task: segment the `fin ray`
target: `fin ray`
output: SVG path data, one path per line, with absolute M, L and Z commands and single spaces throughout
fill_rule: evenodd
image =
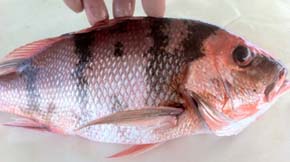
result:
M 163 143 L 155 143 L 151 144 L 146 144 L 138 145 L 134 145 L 126 149 L 119 152 L 108 157 L 109 158 L 119 158 L 127 156 L 130 156 L 138 154 L 143 153 L 152 149 L 162 144 Z
M 170 116 L 175 117 L 179 115 L 183 112 L 183 109 L 179 108 L 169 107 L 163 107 L 161 106 L 159 107 L 143 108 L 135 110 L 129 110 L 115 113 L 111 115 L 96 119 L 78 128 L 77 130 L 94 125 L 103 124 L 109 124 L 128 123 L 133 123 L 140 121 L 146 121 L 154 119 L 158 119 L 159 117 Z
M 1 125 L 12 127 L 19 127 L 28 129 L 32 130 L 45 131 L 49 131 L 49 128 L 45 125 L 34 121 L 29 119 L 16 119 L 15 121 L 4 123 Z

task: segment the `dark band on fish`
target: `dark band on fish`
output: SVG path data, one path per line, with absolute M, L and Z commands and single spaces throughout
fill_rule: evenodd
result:
M 146 73 L 149 81 L 153 83 L 150 83 L 154 86 L 156 86 L 158 81 L 157 78 L 159 76 L 158 72 L 159 72 L 164 68 L 158 65 L 162 65 L 162 61 L 166 60 L 163 56 L 167 55 L 166 54 L 165 47 L 168 45 L 169 41 L 169 36 L 162 30 L 167 29 L 170 23 L 164 19 L 152 19 L 150 22 L 150 33 L 149 37 L 153 40 L 153 46 L 148 50 L 146 54 L 148 58 L 148 64 L 146 69 Z
M 174 75 L 171 70 L 163 66 L 167 64 L 173 64 L 170 66 L 174 66 L 175 61 L 174 60 L 176 56 L 168 53 L 165 49 L 169 43 L 169 33 L 164 31 L 169 30 L 170 24 L 170 19 L 150 18 L 150 16 L 147 20 L 150 28 L 150 32 L 148 36 L 153 41 L 153 45 L 149 49 L 143 56 L 147 59 L 146 72 L 146 79 L 145 77 L 146 84 L 148 84 L 150 88 L 147 91 L 149 95 L 145 102 L 149 105 L 155 102 L 159 95 L 171 96 L 173 95 L 164 95 L 170 92 L 164 85 L 168 85 L 168 87 L 170 83 L 169 77 Z M 168 100 L 165 97 L 164 100 Z
M 205 55 L 203 52 L 203 41 L 207 39 L 210 35 L 215 34 L 215 31 L 219 29 L 218 27 L 213 25 L 200 22 L 193 23 L 195 22 L 191 21 L 185 21 L 185 22 L 187 25 L 188 31 L 188 35 L 182 42 L 183 49 L 182 53 L 183 53 L 186 60 L 191 61 L 195 60 Z
M 115 43 L 114 46 L 114 56 L 119 57 L 123 56 L 124 52 L 124 45 L 120 42 L 119 41 Z
M 181 43 L 182 49 L 177 49 L 173 50 L 177 53 L 170 53 L 165 49 L 169 44 L 169 30 L 172 30 L 170 25 L 172 20 L 166 18 L 162 19 L 156 18 L 146 18 L 149 20 L 150 28 L 150 33 L 149 37 L 153 40 L 153 46 L 146 52 L 144 56 L 148 58 L 148 64 L 146 68 L 146 83 L 150 85 L 151 89 L 147 92 L 153 92 L 151 98 L 155 96 L 159 95 L 163 93 L 167 93 L 164 87 L 160 87 L 160 85 L 168 85 L 173 84 L 174 77 L 178 76 L 185 63 L 189 62 L 204 56 L 203 49 L 203 41 L 216 31 L 218 27 L 211 25 L 199 22 L 195 22 L 187 20 L 183 20 L 188 29 L 187 33 L 188 33 L 184 40 Z M 170 64 L 170 67 L 175 67 L 175 70 L 165 68 L 167 64 Z M 170 95 L 174 97 L 170 98 L 171 100 L 177 95 Z M 149 99 L 147 99 L 147 104 L 151 104 L 148 103 Z
M 39 108 L 40 104 L 40 93 L 36 83 L 37 78 L 38 70 L 37 68 L 33 66 L 32 61 L 33 60 L 29 59 L 25 61 L 25 67 L 22 72 L 21 75 L 24 79 L 26 83 L 26 91 L 27 105 L 27 109 L 30 110 L 36 110 Z
M 78 61 L 75 66 L 75 68 L 72 75 L 77 81 L 77 88 L 80 101 L 81 106 L 86 106 L 88 99 L 88 78 L 85 73 L 88 68 L 89 68 L 89 64 L 92 60 L 93 55 L 91 51 L 91 47 L 95 39 L 95 35 L 93 32 L 90 32 L 86 33 L 78 34 L 74 35 L 75 53 L 79 60 Z

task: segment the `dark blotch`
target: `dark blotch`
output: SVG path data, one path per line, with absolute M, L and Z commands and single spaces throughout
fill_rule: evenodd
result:
M 109 28 L 109 32 L 113 34 L 114 33 L 124 33 L 128 32 L 128 24 L 130 20 L 126 20 L 128 21 L 122 21 L 114 25 Z
M 150 85 L 150 88 L 148 89 L 148 93 L 151 93 L 155 96 L 150 96 L 153 98 L 157 97 L 162 94 L 168 93 L 168 88 L 164 87 L 164 85 L 169 86 L 172 84 L 179 84 L 177 83 L 172 83 L 172 82 L 176 76 L 180 75 L 180 70 L 184 67 L 185 63 L 192 61 L 205 55 L 202 49 L 203 45 L 203 41 L 216 31 L 218 27 L 212 25 L 194 21 L 186 20 L 182 20 L 162 18 L 152 18 L 148 17 L 150 18 L 146 18 L 150 28 L 150 34 L 147 36 L 153 40 L 153 45 L 149 50 L 144 53 L 144 57 L 148 60 L 148 64 L 146 68 L 146 83 Z M 181 43 L 180 48 L 181 46 L 184 48 L 174 49 L 174 53 L 170 53 L 166 49 L 170 42 L 169 32 L 170 28 L 171 21 L 183 21 L 187 27 L 187 31 L 188 35 L 186 37 Z M 150 97 L 146 101 L 147 104 L 150 104 Z M 186 32 L 176 29 L 173 31 L 180 32 Z
M 146 68 L 146 72 L 147 76 L 146 82 L 151 85 L 152 89 L 154 88 L 155 90 L 155 94 L 158 95 L 162 93 L 162 89 L 157 85 L 162 85 L 166 83 L 166 79 L 165 77 L 160 75 L 160 74 L 164 69 L 165 68 L 161 66 L 166 64 L 166 59 L 169 56 L 165 49 L 169 42 L 169 38 L 168 33 L 164 33 L 164 29 L 168 28 L 168 26 L 170 22 L 168 19 L 148 18 L 150 23 L 150 29 L 151 31 L 149 36 L 153 41 L 153 46 L 147 51 L 145 55 L 148 59 L 148 64 Z
M 166 19 L 152 19 L 150 29 L 151 27 L 151 31 L 150 36 L 153 40 L 153 45 L 146 54 L 150 54 L 148 64 L 147 73 L 149 73 L 152 78 L 157 74 L 155 73 L 157 70 L 155 66 L 162 64 L 162 62 L 160 62 L 165 60 L 161 58 L 164 57 L 161 55 L 166 55 L 165 47 L 168 45 L 169 41 L 169 37 L 166 33 L 161 30 L 165 30 L 163 29 L 168 28 L 167 25 L 169 25 L 169 21 Z M 160 58 L 162 59 L 157 59 Z
M 203 41 L 209 37 L 210 35 L 215 34 L 215 31 L 219 29 L 218 27 L 213 25 L 200 22 L 191 21 L 187 21 L 186 23 L 188 27 L 188 33 L 189 31 L 187 38 L 185 38 L 182 42 L 184 56 L 190 59 L 189 61 L 192 61 L 205 55 L 203 52 Z
M 122 108 L 126 108 L 129 107 L 126 103 L 125 104 L 123 100 L 123 103 L 118 97 L 118 95 L 115 95 L 111 96 L 111 99 L 113 104 L 111 108 L 111 112 L 114 113 L 120 111 L 122 111 Z
M 78 56 L 79 60 L 78 64 L 87 64 L 90 60 L 92 58 L 92 54 L 90 48 L 95 39 L 94 38 L 95 34 L 93 32 L 89 32 L 89 33 L 76 34 L 74 37 L 75 47 L 75 54 Z
M 86 104 L 88 87 L 88 79 L 86 75 L 85 76 L 85 72 L 88 67 L 89 70 L 89 62 L 92 61 L 93 57 L 91 50 L 91 46 L 95 39 L 94 40 L 95 35 L 94 32 L 90 32 L 86 33 L 78 34 L 74 35 L 75 51 L 75 53 L 79 60 L 78 61 L 75 66 L 74 72 L 72 73 L 73 77 L 77 79 L 77 83 L 78 93 L 81 100 L 81 103 Z
M 30 59 L 26 61 L 24 63 L 26 67 L 22 72 L 21 74 L 24 79 L 26 83 L 26 88 L 27 104 L 28 109 L 34 110 L 39 108 L 40 104 L 40 93 L 38 88 L 37 87 L 36 83 L 38 71 L 38 69 L 32 65 L 32 60 Z
M 124 45 L 120 42 L 119 41 L 115 43 L 114 46 L 114 56 L 119 57 L 123 56 L 124 52 Z

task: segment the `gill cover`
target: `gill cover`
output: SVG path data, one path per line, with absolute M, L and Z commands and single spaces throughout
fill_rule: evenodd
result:
M 222 135 L 220 136 L 237 134 L 267 110 L 272 102 L 265 100 L 265 96 L 267 96 L 276 89 L 280 89 L 282 83 L 284 83 L 285 74 L 285 68 L 277 61 L 271 57 L 271 55 L 247 42 L 243 39 L 223 30 L 218 30 L 215 35 L 211 35 L 204 43 L 204 49 L 208 57 L 213 61 L 213 68 L 219 76 L 215 76 L 215 78 L 219 84 L 219 95 L 224 97 L 207 98 L 210 95 L 216 95 L 216 89 L 206 90 L 210 94 L 205 95 L 201 93 L 196 95 L 199 96 L 199 109 L 210 129 L 217 135 Z

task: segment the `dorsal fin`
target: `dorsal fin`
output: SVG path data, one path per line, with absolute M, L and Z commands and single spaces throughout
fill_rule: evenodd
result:
M 37 41 L 27 44 L 16 49 L 10 53 L 5 57 L 5 59 L 14 58 L 12 59 L 19 58 L 27 58 L 33 56 L 33 55 L 38 53 L 45 49 L 56 42 L 63 39 L 62 37 L 56 37 L 54 38 L 50 38 Z
M 111 26 L 113 26 L 124 21 L 136 20 L 140 20 L 146 18 L 144 17 L 118 17 L 120 18 L 116 18 L 108 20 L 103 20 L 98 22 L 92 26 L 88 28 L 81 30 L 80 30 L 76 32 L 68 33 L 69 34 L 80 34 L 90 32 L 94 30 L 99 30 L 110 27 Z
M 63 40 L 64 36 L 59 36 L 61 37 L 50 38 L 34 42 L 23 46 L 16 49 L 6 56 L 0 61 L 0 76 L 8 75 L 9 74 L 18 72 L 18 68 L 21 63 L 28 58 L 30 58 L 40 53 L 55 43 L 61 40 Z

